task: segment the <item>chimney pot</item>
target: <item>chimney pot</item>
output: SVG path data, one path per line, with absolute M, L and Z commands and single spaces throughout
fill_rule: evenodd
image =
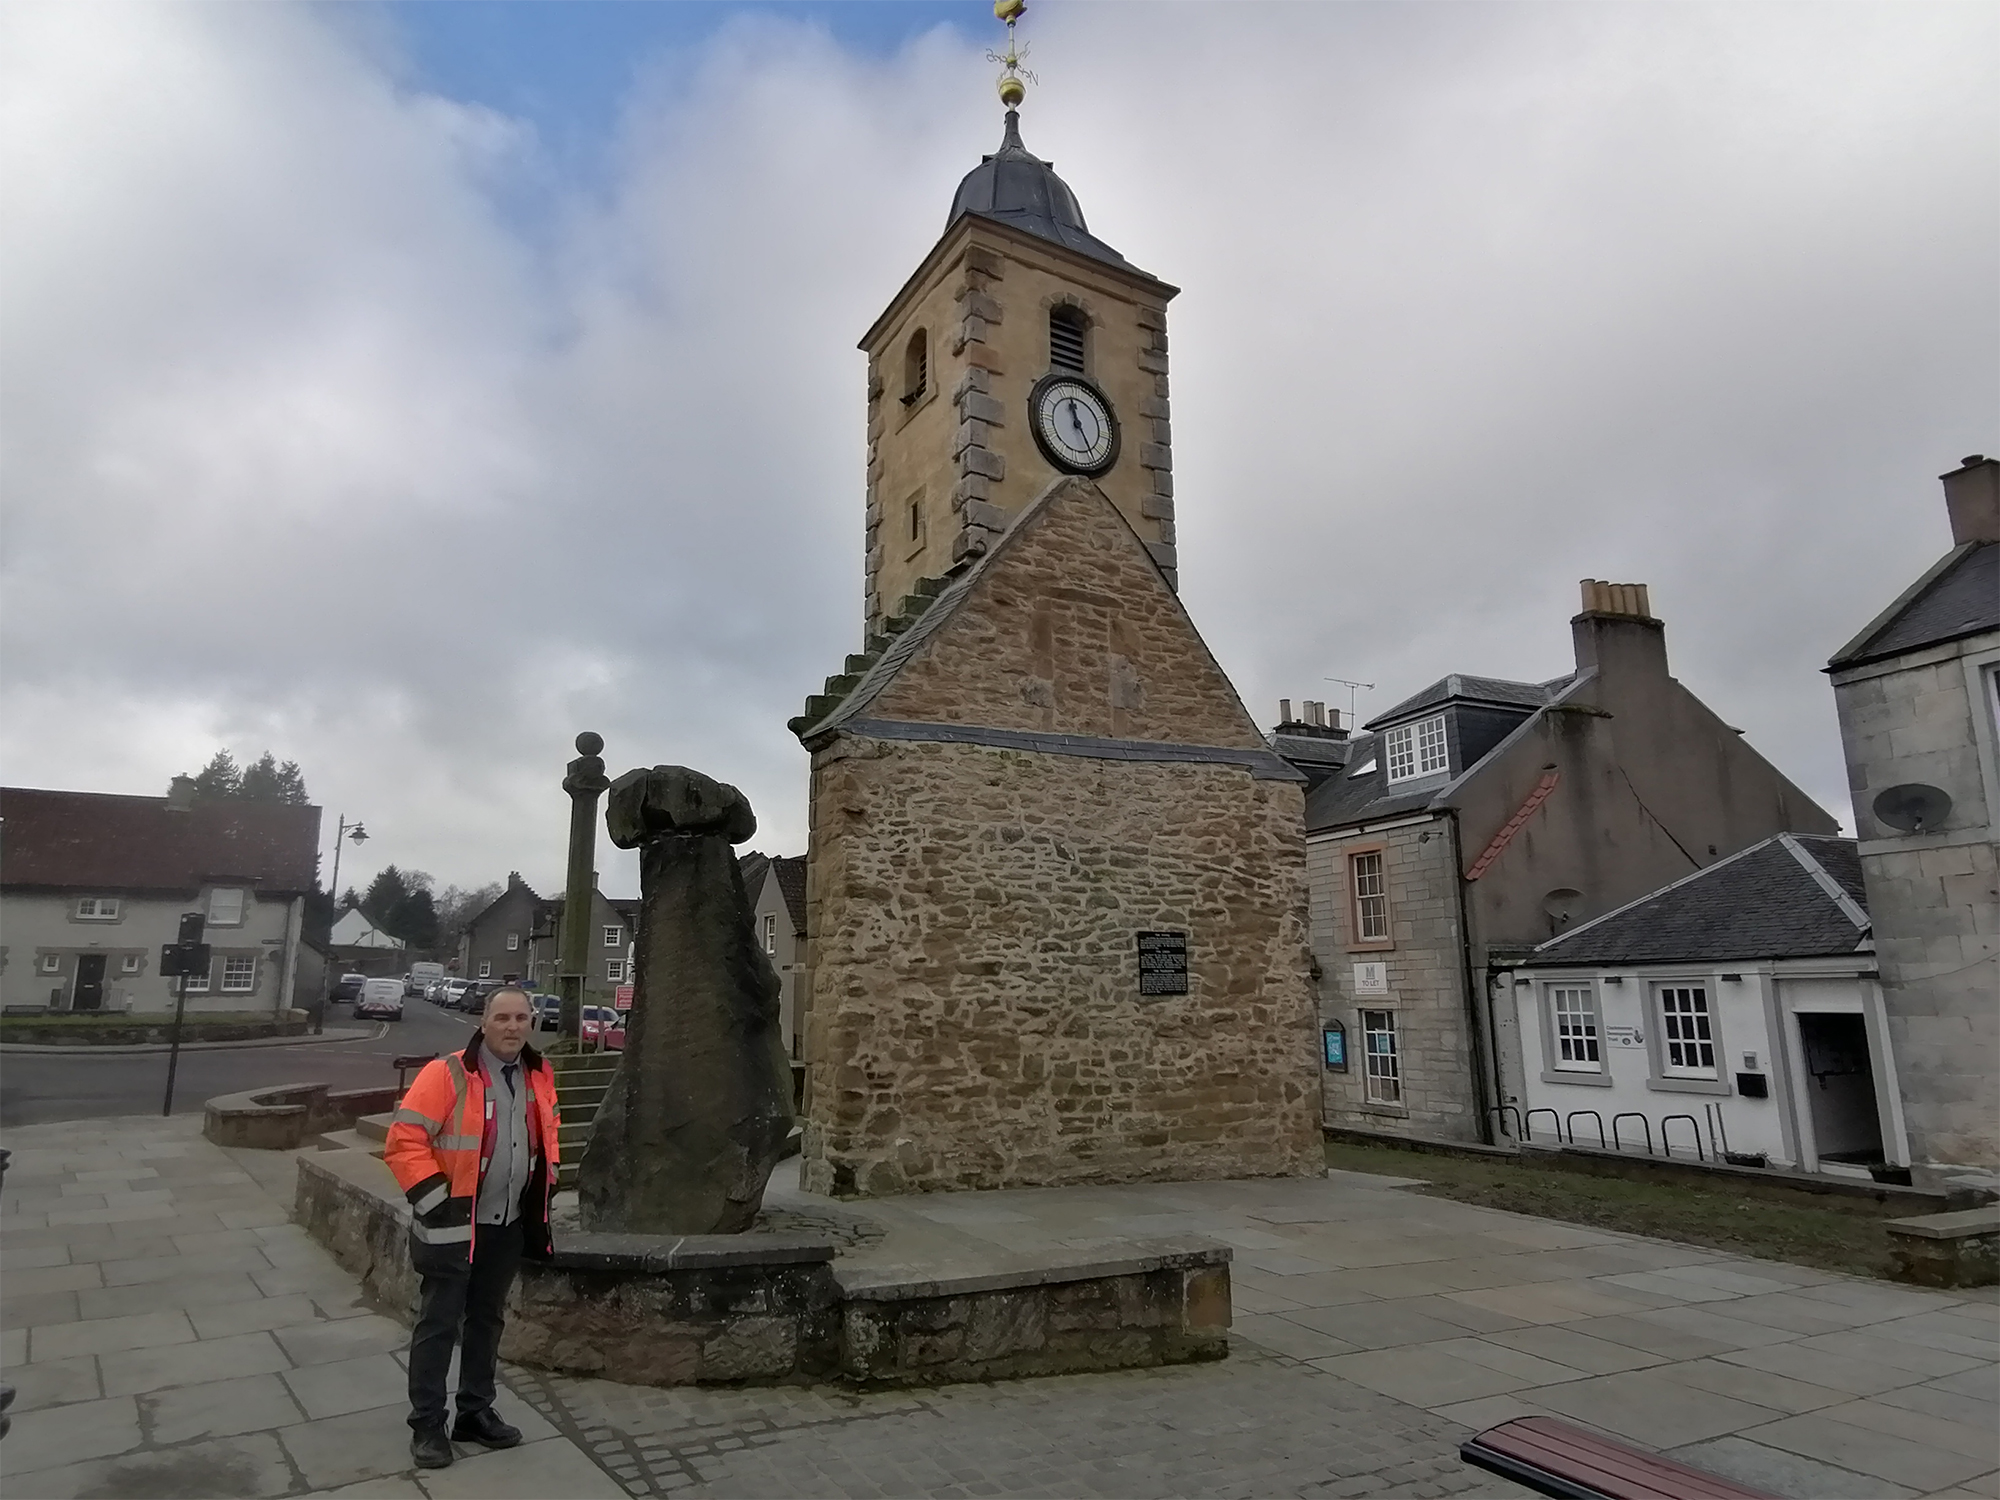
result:
M 180 774 L 171 778 L 169 791 L 166 800 L 166 810 L 177 812 L 190 812 L 195 802 L 196 786 L 195 779 L 185 774 Z
M 1290 699 L 1281 699 L 1279 720 L 1281 724 L 1292 722 L 1292 705 Z

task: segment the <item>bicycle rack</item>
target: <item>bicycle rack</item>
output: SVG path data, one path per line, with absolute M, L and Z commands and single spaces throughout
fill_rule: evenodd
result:
M 1571 1111 L 1565 1120 L 1570 1144 L 1574 1145 L 1576 1141 L 1574 1122 L 1577 1118 L 1586 1116 L 1595 1119 L 1599 1140 L 1599 1149 L 1606 1149 L 1606 1143 L 1603 1118 L 1599 1111 L 1593 1110 Z
M 1655 1155 L 1649 1118 L 1641 1112 L 1625 1112 L 1614 1115 L 1612 1122 L 1613 1150 L 1623 1150 L 1619 1125 L 1625 1118 L 1638 1118 L 1645 1130 L 1645 1139 L 1646 1151 L 1649 1156 Z
M 1532 1139 L 1532 1127 L 1526 1123 L 1540 1113 L 1548 1113 L 1555 1123 L 1553 1127 L 1556 1139 L 1559 1144 L 1563 1142 L 1563 1134 L 1560 1117 L 1557 1111 L 1548 1107 L 1536 1107 L 1527 1111 L 1523 1119 L 1523 1140 Z
M 1488 1113 L 1499 1117 L 1499 1133 L 1503 1136 L 1507 1136 L 1505 1116 L 1510 1113 L 1514 1115 L 1516 1128 L 1514 1132 L 1514 1138 L 1519 1139 L 1523 1136 L 1522 1118 L 1519 1109 L 1512 1105 L 1489 1107 Z
M 1707 1159 L 1703 1149 L 1700 1126 L 1694 1115 L 1686 1113 L 1679 1113 L 1663 1117 L 1661 1134 L 1662 1150 L 1671 1160 L 1672 1154 L 1667 1127 L 1676 1119 L 1685 1120 L 1689 1124 L 1694 1137 L 1694 1142 L 1698 1160 L 1705 1163 Z

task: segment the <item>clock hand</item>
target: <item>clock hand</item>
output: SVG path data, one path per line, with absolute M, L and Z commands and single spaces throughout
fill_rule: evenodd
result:
M 1073 397 L 1066 400 L 1066 409 L 1070 424 L 1080 447 L 1088 448 L 1089 441 L 1084 432 L 1078 413 L 1078 403 Z

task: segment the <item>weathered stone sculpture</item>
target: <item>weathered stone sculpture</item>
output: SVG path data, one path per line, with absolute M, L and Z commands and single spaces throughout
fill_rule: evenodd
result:
M 789 1069 L 779 1028 L 779 979 L 754 937 L 753 915 L 731 846 L 755 833 L 755 816 L 740 791 L 685 767 L 664 766 L 630 771 L 611 784 L 606 823 L 614 845 L 640 849 L 642 896 L 637 938 L 635 997 L 622 1058 L 580 1164 L 578 1183 L 583 1227 L 588 1230 L 681 1235 L 743 1232 L 751 1226 L 793 1123 Z

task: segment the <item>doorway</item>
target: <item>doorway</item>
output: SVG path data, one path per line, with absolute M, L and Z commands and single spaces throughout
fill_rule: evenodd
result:
M 79 956 L 71 1009 L 79 1011 L 96 1011 L 102 1008 L 103 1003 L 106 956 L 102 954 L 87 954 Z
M 1884 1163 L 1879 1111 L 1865 1020 L 1859 1013 L 1801 1013 L 1797 1015 L 1814 1141 L 1820 1161 L 1866 1166 Z

